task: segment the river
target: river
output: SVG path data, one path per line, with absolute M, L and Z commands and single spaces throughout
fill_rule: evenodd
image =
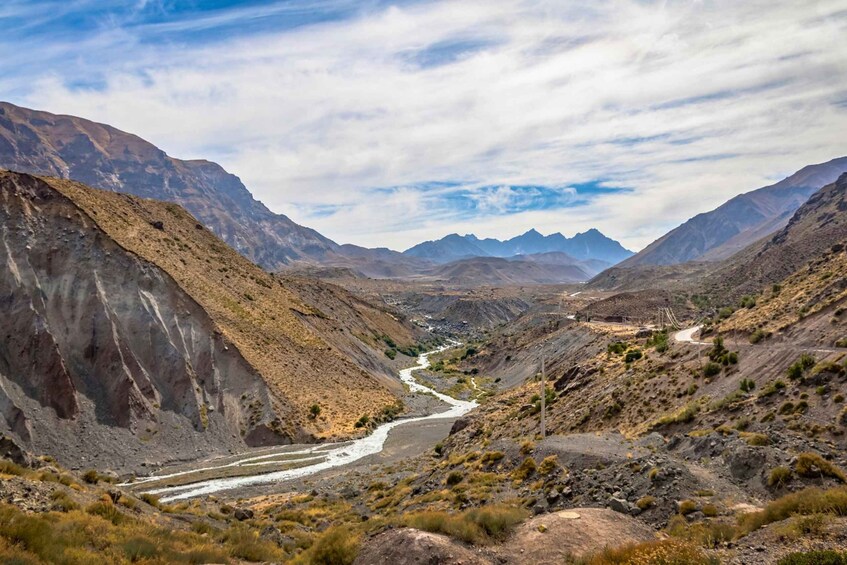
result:
M 458 418 L 479 405 L 474 401 L 462 401 L 438 392 L 415 381 L 412 372 L 429 367 L 429 356 L 455 346 L 451 344 L 421 355 L 417 358 L 417 365 L 399 371 L 399 377 L 414 392 L 431 394 L 451 406 L 446 411 L 426 416 L 400 419 L 380 425 L 369 435 L 359 439 L 342 443 L 309 445 L 297 450 L 284 452 L 290 463 L 314 460 L 314 463 L 280 471 L 244 476 L 209 479 L 183 485 L 151 489 L 147 492 L 161 497 L 162 502 L 188 499 L 243 487 L 275 483 L 305 477 L 329 469 L 346 465 L 382 451 L 390 431 L 395 428 L 427 420 L 451 418 Z M 264 464 L 262 459 L 270 459 L 280 454 L 249 456 L 224 464 L 168 474 L 156 475 L 137 479 L 132 485 L 137 486 L 147 482 L 159 481 L 174 477 L 238 466 L 256 466 L 258 470 Z

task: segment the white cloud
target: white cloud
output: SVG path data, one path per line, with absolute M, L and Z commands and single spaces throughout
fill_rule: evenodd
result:
M 809 164 L 846 154 L 843 131 L 847 131 L 847 0 L 787 1 L 677 1 L 609 0 L 597 2 L 451 0 L 365 12 L 354 18 L 218 41 L 179 43 L 184 26 L 110 26 L 76 44 L 47 45 L 28 56 L 37 61 L 28 87 L 3 78 L 0 88 L 18 94 L 19 101 L 38 108 L 84 116 L 139 134 L 177 157 L 203 157 L 219 161 L 270 207 L 341 242 L 402 248 L 455 231 L 503 237 L 533 228 L 570 234 L 594 227 L 637 249 L 690 216 Z M 567 186 L 597 179 L 634 189 L 631 193 L 599 195 L 580 207 L 503 214 L 513 185 Z M 503 186 L 503 191 L 478 192 L 480 206 L 473 220 L 448 208 L 450 189 L 415 188 L 434 181 L 464 182 L 471 192 L 484 186 Z M 473 45 L 450 63 L 438 66 L 423 52 L 432 45 Z M 253 9 L 193 25 L 201 27 L 242 17 L 260 17 Z M 89 80 L 105 80 L 105 87 L 86 89 L 73 86 L 80 73 Z M 55 54 L 65 49 L 75 57 L 62 69 Z

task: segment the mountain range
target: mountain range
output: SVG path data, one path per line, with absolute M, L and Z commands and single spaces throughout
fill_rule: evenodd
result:
M 784 227 L 797 209 L 822 187 L 833 182 L 847 170 L 847 157 L 841 157 L 824 163 L 807 166 L 777 183 L 736 196 L 714 210 L 697 215 L 655 241 L 640 252 L 620 263 L 617 268 L 625 268 L 648 265 L 671 265 L 693 261 L 718 261 L 727 258 L 756 241 L 774 233 Z
M 405 255 L 426 259 L 440 264 L 471 257 L 498 257 L 502 258 L 545 253 L 564 253 L 577 260 L 593 260 L 602 261 L 610 265 L 617 263 L 633 255 L 633 253 L 594 228 L 569 238 L 559 233 L 544 236 L 533 228 L 523 234 L 504 241 L 491 238 L 481 239 L 472 234 L 461 236 L 454 233 L 439 240 L 424 242 L 404 251 Z
M 0 168 L 79 181 L 92 187 L 180 204 L 224 241 L 253 262 L 271 272 L 306 265 L 317 265 L 349 268 L 364 276 L 376 278 L 404 278 L 418 275 L 439 263 L 475 256 L 501 257 L 542 252 L 562 251 L 578 259 L 591 259 L 615 263 L 631 254 L 595 230 L 568 239 L 560 234 L 545 237 L 533 231 L 508 241 L 468 239 L 466 250 L 457 249 L 448 255 L 408 252 L 403 254 L 386 248 L 370 249 L 350 244 L 340 245 L 312 229 L 299 225 L 286 216 L 272 211 L 255 199 L 238 177 L 227 172 L 218 164 L 203 160 L 181 160 L 168 156 L 165 152 L 135 135 L 81 118 L 28 109 L 0 101 Z

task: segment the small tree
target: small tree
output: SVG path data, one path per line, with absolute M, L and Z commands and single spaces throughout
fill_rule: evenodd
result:
M 321 411 L 321 407 L 317 404 L 313 404 L 310 408 L 310 418 L 315 419 L 320 415 Z

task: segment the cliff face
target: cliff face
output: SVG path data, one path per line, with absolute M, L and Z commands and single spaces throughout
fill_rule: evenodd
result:
M 253 197 L 240 180 L 217 164 L 209 161 L 175 159 L 145 140 L 112 127 L 80 118 L 31 110 L 0 101 L 0 167 L 18 171 L 75 180 L 96 188 L 126 193 L 180 204 L 228 244 L 257 264 L 269 269 L 277 269 L 294 261 L 319 259 L 328 254 L 334 256 L 339 246 L 315 231 L 297 224 L 284 215 L 274 213 Z
M 0 171 L 0 336 L 0 426 L 34 451 L 53 454 L 65 464 L 82 466 L 90 457 L 115 468 L 134 467 L 144 461 L 189 458 L 233 448 L 301 441 L 316 437 L 349 435 L 358 416 L 395 401 L 387 387 L 389 372 L 374 345 L 346 333 L 343 319 L 325 323 L 339 334 L 326 341 L 310 318 L 333 318 L 321 311 L 320 293 L 303 300 L 277 280 L 232 251 L 178 206 L 95 190 L 70 182 Z M 356 326 L 359 335 L 391 334 L 401 339 L 411 339 L 410 330 L 377 308 Z M 323 405 L 321 420 L 307 418 L 312 402 Z M 358 353 L 353 359 L 341 351 L 341 347 Z

